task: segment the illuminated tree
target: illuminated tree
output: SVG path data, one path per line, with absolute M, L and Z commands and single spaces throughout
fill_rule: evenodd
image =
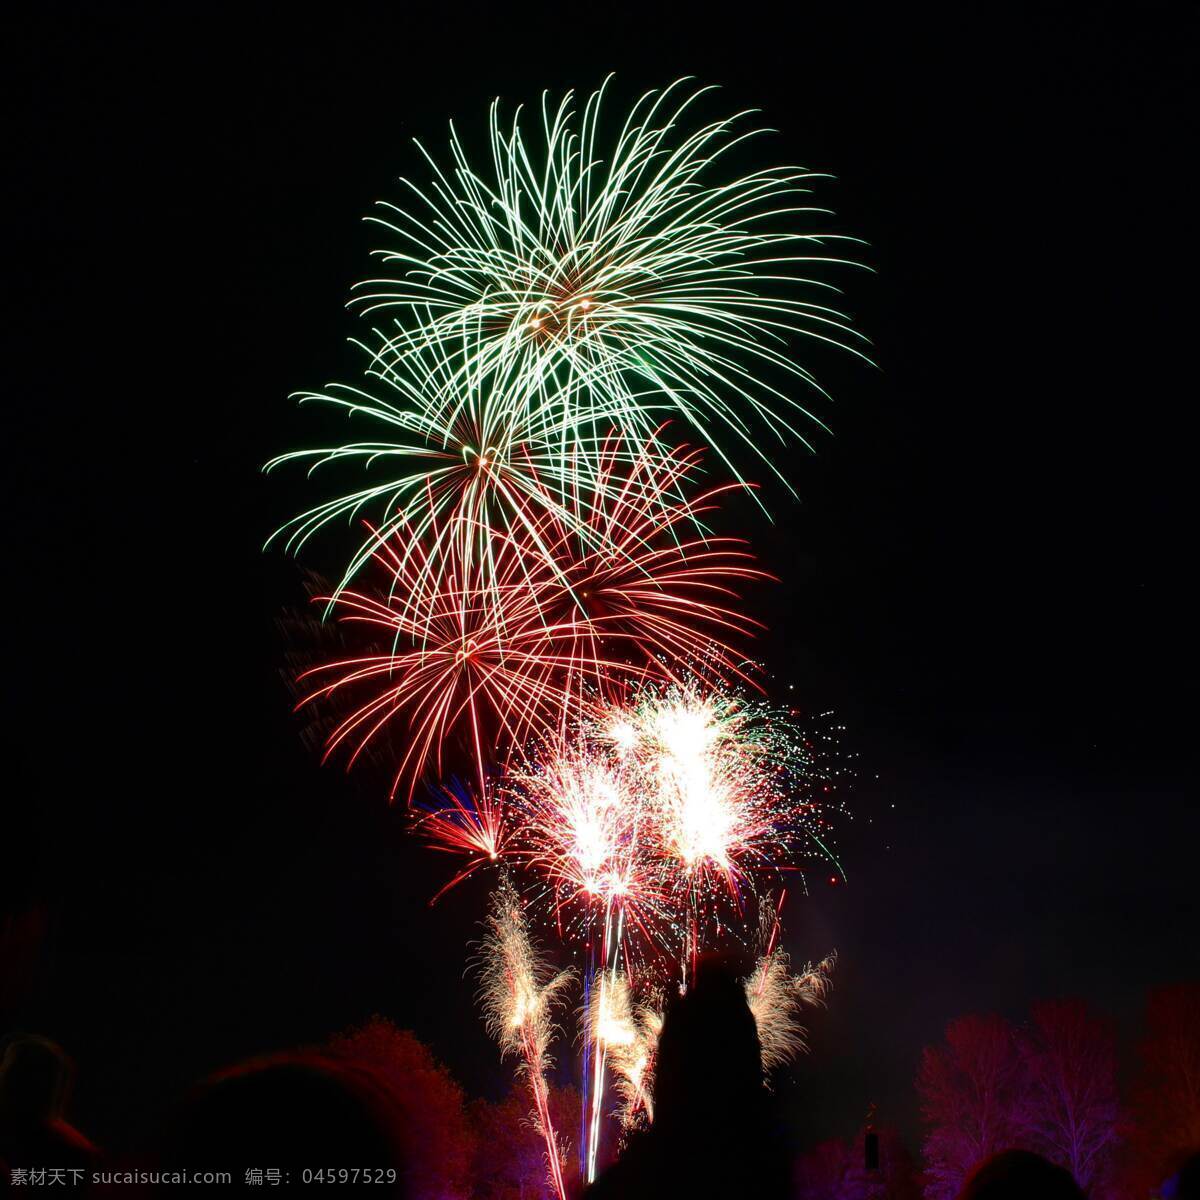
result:
M 547 1179 L 544 1139 L 529 1118 L 529 1100 L 524 1088 L 517 1088 L 498 1104 L 479 1099 L 470 1103 L 469 1114 L 476 1134 L 473 1196 L 480 1200 L 548 1200 L 555 1194 Z M 549 1093 L 550 1116 L 558 1128 L 568 1129 L 578 1122 L 580 1095 L 571 1088 L 550 1088 Z M 579 1170 L 577 1148 L 563 1137 L 564 1171 L 568 1178 L 574 1178 Z
M 472 1195 L 471 1169 L 474 1152 L 474 1133 L 468 1121 L 463 1090 L 425 1044 L 410 1031 L 400 1029 L 382 1016 L 374 1016 L 360 1027 L 335 1035 L 324 1049 L 335 1056 L 365 1067 L 385 1086 L 398 1111 L 398 1123 L 406 1153 L 409 1181 L 415 1195 L 436 1196 L 449 1200 Z
M 1083 1002 L 1067 1000 L 1040 1003 L 1032 1009 L 1032 1026 L 1021 1042 L 1028 1069 L 1028 1089 L 1022 1106 L 1025 1135 L 1031 1148 L 1070 1171 L 1080 1187 L 1094 1197 L 1111 1176 L 1118 1126 L 1115 1037 L 1111 1022 L 1090 1013 Z
M 919 1200 L 921 1192 L 912 1158 L 899 1135 L 888 1126 L 878 1130 L 879 1168 L 869 1171 L 865 1167 L 864 1130 L 848 1143 L 835 1139 L 821 1143 L 798 1160 L 794 1177 L 797 1195 L 806 1200 Z
M 1136 1174 L 1141 1182 L 1155 1185 L 1177 1167 L 1180 1159 L 1200 1146 L 1200 982 L 1160 988 L 1150 994 L 1147 1011 L 1147 1033 L 1139 1047 L 1139 1069 L 1132 1093 L 1132 1136 Z
M 878 1131 L 880 1172 L 884 1187 L 883 1196 L 888 1200 L 921 1200 L 922 1192 L 920 1176 L 912 1155 L 897 1131 L 889 1126 L 884 1126 Z M 858 1144 L 863 1144 L 860 1136 Z
M 840 1139 L 836 1138 L 820 1143 L 797 1160 L 795 1175 L 797 1194 L 808 1200 L 851 1200 L 855 1194 L 851 1179 L 855 1163 L 851 1149 Z
M 947 1026 L 944 1045 L 924 1049 L 917 1079 L 923 1119 L 929 1128 L 923 1145 L 927 1173 L 926 1196 L 931 1200 L 953 1200 L 972 1166 L 995 1152 L 1021 1145 L 1025 1122 L 1022 1106 L 1027 1095 L 1028 1069 L 1012 1025 L 997 1016 L 971 1016 L 956 1019 Z

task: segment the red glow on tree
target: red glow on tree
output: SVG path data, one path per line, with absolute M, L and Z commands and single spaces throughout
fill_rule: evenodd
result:
M 1146 1034 L 1139 1047 L 1140 1068 L 1132 1092 L 1133 1119 L 1131 1132 L 1133 1167 L 1140 1193 L 1144 1194 L 1178 1168 L 1184 1156 L 1200 1147 L 1200 982 L 1159 988 L 1151 993 L 1147 1007 Z
M 1110 1020 L 1092 1015 L 1082 1001 L 1065 1000 L 1039 1003 L 1032 1008 L 1032 1026 L 1022 1040 L 1022 1049 L 1028 1068 L 1028 1090 L 1023 1107 L 1026 1140 L 1029 1147 L 1070 1171 L 1077 1183 L 1091 1196 L 1097 1199 L 1112 1177 L 1114 1153 L 1117 1145 L 1119 1108 L 1116 1081 L 1115 1031 Z
M 476 1133 L 473 1196 L 480 1200 L 551 1200 L 554 1194 L 547 1177 L 546 1150 L 543 1138 L 530 1119 L 530 1104 L 527 1090 L 520 1086 L 499 1104 L 477 1099 L 469 1107 L 470 1116 Z M 551 1087 L 549 1094 L 550 1115 L 556 1129 L 568 1130 L 579 1120 L 580 1094 L 571 1088 L 560 1089 Z M 564 1139 L 563 1173 L 566 1179 L 577 1179 L 579 1171 L 578 1147 Z
M 1024 1123 L 1022 1104 L 1027 1088 L 1027 1064 L 1019 1052 L 1016 1034 L 1010 1024 L 998 1016 L 965 1016 L 948 1024 L 944 1045 L 924 1049 L 917 1079 L 923 1119 L 929 1127 L 924 1146 L 927 1173 L 926 1196 L 929 1200 L 953 1200 L 974 1164 L 998 1151 L 1020 1145 Z
M 326 1052 L 367 1068 L 387 1089 L 397 1109 L 399 1130 L 404 1143 L 408 1180 L 414 1196 L 466 1197 L 473 1194 L 471 1174 L 475 1135 L 468 1120 L 463 1090 L 425 1044 L 409 1031 L 400 1029 L 381 1016 L 374 1016 L 362 1026 L 334 1036 L 325 1048 Z
M 878 1131 L 878 1169 L 866 1169 L 864 1149 L 865 1130 L 848 1143 L 837 1139 L 821 1143 L 797 1160 L 794 1178 L 797 1195 L 807 1200 L 873 1200 L 877 1197 L 885 1197 L 889 1200 L 920 1200 L 921 1189 L 911 1156 L 897 1132 L 886 1126 Z

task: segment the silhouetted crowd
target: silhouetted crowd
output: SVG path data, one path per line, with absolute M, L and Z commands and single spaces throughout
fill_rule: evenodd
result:
M 112 1162 L 66 1119 L 74 1071 L 66 1053 L 44 1037 L 21 1034 L 6 1039 L 0 1061 L 0 1192 L 64 1187 L 100 1195 L 125 1193 L 131 1187 L 166 1195 L 182 1187 L 258 1189 L 274 1186 L 371 1186 L 373 1194 L 432 1200 L 443 1195 L 430 1180 L 413 1177 L 413 1149 L 389 1084 L 367 1066 L 312 1051 L 258 1058 L 220 1072 L 195 1087 L 163 1121 L 153 1143 L 131 1160 Z M 669 1007 L 659 1044 L 654 1090 L 655 1121 L 630 1137 L 618 1159 L 583 1193 L 588 1200 L 629 1200 L 701 1196 L 775 1198 L 797 1197 L 790 1171 L 791 1151 L 774 1118 L 762 1079 L 757 1029 L 735 974 L 716 960 L 701 963 L 692 986 Z M 1067 1171 L 1028 1151 L 1013 1149 L 979 1163 L 960 1193 L 960 1200 L 1078 1200 L 1085 1196 Z M 1173 1200 L 1200 1200 L 1200 1153 L 1186 1160 L 1160 1194 Z M 200 1173 L 219 1166 L 228 1176 L 216 1180 Z M 883 1183 L 866 1195 L 888 1200 Z M 251 1165 L 274 1163 L 267 1173 Z

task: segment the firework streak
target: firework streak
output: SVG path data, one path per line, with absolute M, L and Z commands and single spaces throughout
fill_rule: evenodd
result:
M 744 589 L 766 579 L 743 541 L 716 533 L 727 492 L 753 491 L 736 460 L 757 461 L 786 485 L 790 449 L 821 423 L 788 389 L 823 396 L 803 352 L 833 345 L 861 357 L 864 340 L 837 305 L 836 272 L 858 265 L 829 251 L 848 239 L 823 228 L 827 213 L 808 202 L 818 175 L 797 167 L 734 170 L 760 134 L 748 114 L 700 119 L 711 90 L 678 84 L 643 95 L 626 114 L 612 115 L 607 88 L 504 116 L 497 101 L 489 113 L 486 154 L 473 162 L 453 126 L 446 159 L 419 148 L 429 172 L 371 218 L 382 237 L 379 276 L 355 286 L 353 305 L 365 321 L 363 379 L 301 394 L 300 401 L 343 414 L 359 439 L 281 454 L 267 468 L 300 464 L 328 490 L 272 535 L 294 553 L 339 523 L 363 531 L 319 602 L 342 624 L 347 653 L 305 671 L 301 705 L 317 705 L 327 723 L 326 756 L 388 758 L 392 800 L 402 794 L 426 843 L 461 860 L 441 893 L 486 868 L 500 870 L 483 940 L 482 1008 L 503 1052 L 519 1057 L 546 1147 L 551 1186 L 563 1198 L 562 1149 L 550 1121 L 546 1075 L 555 1006 L 569 974 L 552 975 L 530 943 L 527 921 L 537 918 L 582 959 L 583 1105 L 580 1157 L 589 1180 L 596 1172 L 607 1073 L 612 1075 L 623 1130 L 654 1119 L 652 1078 L 665 994 L 690 982 L 699 952 L 765 913 L 747 993 L 768 1073 L 802 1049 L 801 1007 L 824 1000 L 833 958 L 795 974 L 778 944 L 780 904 L 761 898 L 762 884 L 814 861 L 844 877 L 829 836 L 840 802 L 828 731 L 800 733 L 791 716 L 753 698 L 762 676 L 745 651 L 759 625 L 745 613 Z
M 816 964 L 807 964 L 797 975 L 791 971 L 789 955 L 778 947 L 779 916 L 785 897 L 783 893 L 774 912 L 764 905 L 760 912 L 760 929 L 762 933 L 762 952 L 751 975 L 743 982 L 747 1002 L 756 1023 L 764 1075 L 792 1061 L 796 1055 L 806 1049 L 805 1032 L 799 1018 L 803 1007 L 824 1006 L 831 986 L 831 976 L 836 964 L 836 953 L 832 953 Z
M 758 882 L 807 857 L 836 864 L 824 833 L 836 804 L 827 800 L 811 753 L 778 712 L 728 694 L 675 684 L 648 686 L 625 706 L 603 705 L 569 734 L 533 746 L 525 769 L 515 767 L 475 805 L 453 794 L 446 806 L 418 816 L 417 829 L 438 848 L 467 855 L 466 873 L 499 858 L 528 881 L 530 898 L 565 941 L 581 946 L 586 956 L 584 1013 L 585 1171 L 595 1177 L 607 1070 L 610 1064 L 618 1082 L 622 1124 L 628 1128 L 640 1112 L 653 1119 L 648 1082 L 657 1035 L 657 1009 L 648 996 L 666 986 L 673 963 L 685 983 L 699 946 L 740 921 Z M 794 977 L 777 943 L 779 908 L 758 904 L 767 917 L 760 960 L 746 990 L 759 1028 L 765 1072 L 785 1063 L 803 1044 L 797 1018 L 800 1005 L 820 1000 L 832 961 Z M 640 979 L 649 999 L 635 1005 L 631 989 Z
M 476 169 L 452 129 L 448 168 L 420 147 L 432 172 L 426 186 L 403 179 L 405 204 L 382 202 L 375 222 L 388 237 L 377 257 L 398 274 L 366 281 L 354 290 L 363 316 L 389 319 L 358 344 L 366 356 L 365 386 L 335 384 L 300 399 L 335 406 L 375 434 L 368 440 L 285 454 L 268 465 L 299 461 L 318 471 L 356 465 L 373 473 L 373 480 L 296 516 L 279 533 L 296 549 L 327 524 L 360 514 L 380 513 L 378 537 L 401 530 L 419 536 L 451 513 L 466 514 L 476 536 L 493 527 L 520 528 L 529 505 L 572 512 L 574 495 L 599 477 L 598 454 L 613 429 L 632 447 L 648 443 L 661 460 L 672 457 L 661 426 L 673 414 L 741 481 L 730 453 L 736 445 L 786 482 L 778 453 L 813 416 L 779 386 L 790 378 L 823 395 L 811 371 L 790 351 L 789 342 L 835 346 L 861 356 L 862 337 L 829 301 L 840 293 L 828 275 L 854 264 L 825 250 L 848 239 L 812 226 L 827 213 L 805 202 L 820 175 L 792 166 L 721 177 L 731 154 L 764 132 L 747 124 L 750 112 L 687 127 L 707 88 L 689 94 L 678 84 L 642 97 L 609 138 L 604 87 L 577 107 L 574 96 L 505 122 L 497 102 L 490 111 L 488 162 Z M 374 533 L 351 558 L 342 586 L 372 557 Z
M 398 726 L 406 743 L 394 779 L 393 794 L 406 785 L 409 798 L 426 770 L 442 775 L 444 746 L 465 747 L 474 759 L 481 791 L 488 765 L 581 714 L 584 696 L 619 696 L 643 679 L 673 679 L 687 663 L 693 673 L 716 681 L 745 677 L 729 639 L 750 634 L 755 624 L 735 609 L 738 582 L 764 577 L 739 540 L 690 532 L 725 489 L 711 489 L 688 501 L 680 496 L 696 462 L 687 454 L 664 468 L 643 455 L 626 464 L 614 442 L 604 454 L 596 490 L 576 499 L 578 520 L 568 520 L 547 509 L 530 510 L 520 531 L 481 527 L 486 546 L 477 555 L 464 531 L 476 518 L 456 517 L 450 531 L 437 525 L 420 537 L 396 532 L 371 544 L 382 584 L 374 593 L 347 589 L 317 599 L 330 605 L 341 621 L 377 632 L 378 652 L 322 664 L 302 678 L 320 682 L 301 702 L 351 697 L 350 707 L 328 739 L 328 754 L 351 745 L 350 762 L 388 726 Z M 446 544 L 459 547 L 445 557 Z
M 550 1061 L 549 1048 L 555 1029 L 552 1012 L 560 994 L 572 977 L 570 971 L 554 974 L 546 967 L 531 942 L 520 903 L 510 884 L 502 878 L 493 897 L 481 950 L 481 982 L 480 995 L 488 1031 L 499 1043 L 502 1053 L 518 1055 L 522 1062 L 521 1070 L 533 1097 L 538 1129 L 545 1142 L 550 1179 L 560 1200 L 565 1200 L 561 1151 L 550 1116 L 545 1072 Z

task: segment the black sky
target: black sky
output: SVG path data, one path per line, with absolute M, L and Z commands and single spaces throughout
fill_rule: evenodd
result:
M 726 87 L 728 106 L 759 106 L 777 129 L 776 154 L 837 176 L 822 194 L 878 274 L 847 279 L 850 308 L 873 340 L 878 372 L 829 355 L 817 365 L 837 402 L 824 413 L 837 435 L 787 467 L 802 498 L 770 497 L 777 524 L 747 529 L 779 587 L 756 595 L 776 697 L 840 713 L 861 766 L 853 828 L 842 838 L 851 884 L 791 904 L 788 943 L 797 956 L 842 952 L 836 997 L 787 1093 L 801 1141 L 853 1130 L 869 1100 L 913 1133 L 911 1081 L 920 1047 L 967 1010 L 1021 1014 L 1036 997 L 1082 994 L 1133 1028 L 1147 986 L 1197 974 L 1194 810 L 1183 785 L 1191 754 L 1190 446 L 1183 427 L 1194 406 L 1190 79 L 1194 36 L 1180 8 L 916 10 L 724 8 L 706 17 L 615 6 L 495 6 L 488 15 L 366 4 L 300 17 L 288 7 L 122 10 L 46 5 L 9 20 L 10 309 L 6 328 L 6 655 L 10 795 L 1 862 L 12 910 L 44 909 L 50 921 L 44 959 L 13 1020 L 57 1037 L 80 1059 L 82 1116 L 100 1139 L 121 1144 L 196 1074 L 251 1052 L 318 1038 L 378 1010 L 419 1032 L 473 1091 L 498 1091 L 505 1079 L 480 1029 L 462 967 L 482 895 L 467 888 L 427 910 L 445 865 L 414 848 L 380 795 L 314 763 L 288 710 L 279 615 L 302 596 L 298 567 L 258 547 L 300 497 L 300 484 L 258 475 L 267 456 L 311 439 L 287 395 L 347 373 L 348 285 L 369 272 L 363 214 L 416 164 L 409 138 L 440 143 L 448 116 L 470 129 L 493 96 L 535 102 L 542 88 L 592 88 L 612 69 L 625 96 L 688 74 Z

